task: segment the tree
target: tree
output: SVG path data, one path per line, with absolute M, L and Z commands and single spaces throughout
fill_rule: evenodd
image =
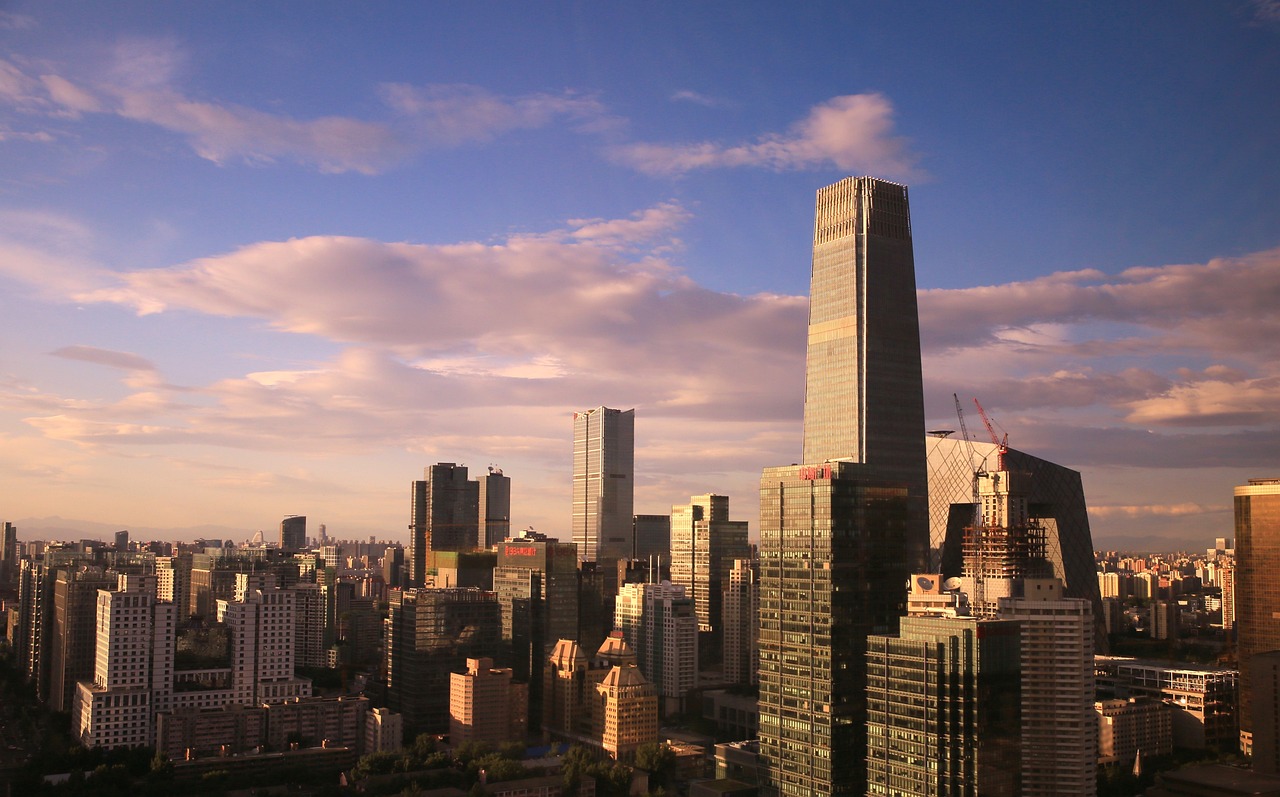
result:
M 648 771 L 651 775 L 651 783 L 661 787 L 670 786 L 674 778 L 677 764 L 675 752 L 666 743 L 651 742 L 642 745 L 637 749 L 635 764 L 636 768 Z
M 174 770 L 174 764 L 165 753 L 157 751 L 152 758 L 150 764 L 149 774 L 152 779 L 168 779 L 172 778 Z

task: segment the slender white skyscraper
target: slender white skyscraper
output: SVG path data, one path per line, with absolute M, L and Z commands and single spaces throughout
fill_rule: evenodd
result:
M 574 413 L 573 506 L 572 539 L 577 544 L 579 557 L 587 562 L 631 557 L 633 548 L 634 430 L 634 410 L 623 411 L 602 407 Z

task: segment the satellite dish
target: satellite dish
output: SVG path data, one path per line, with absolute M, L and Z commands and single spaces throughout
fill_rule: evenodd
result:
M 918 586 L 923 590 L 931 590 L 935 587 L 935 582 L 933 578 L 926 576 L 918 576 L 916 581 Z
M 960 589 L 962 585 L 962 580 L 958 577 L 951 577 L 946 579 L 943 585 L 943 589 L 947 591 L 955 591 Z

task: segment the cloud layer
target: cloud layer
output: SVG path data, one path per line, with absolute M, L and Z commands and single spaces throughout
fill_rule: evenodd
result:
M 811 168 L 829 165 L 848 173 L 871 173 L 901 179 L 917 178 L 916 158 L 910 151 L 905 140 L 894 135 L 893 106 L 887 97 L 877 93 L 838 96 L 813 108 L 805 118 L 792 125 L 785 133 L 763 135 L 753 141 L 733 144 L 706 141 L 686 144 L 632 143 L 614 147 L 611 151 L 615 161 L 652 175 L 676 175 L 698 170 L 718 168 L 759 167 L 779 171 Z
M 326 173 L 380 174 L 424 150 L 484 144 L 513 132 L 563 125 L 569 131 L 599 137 L 604 155 L 619 164 L 653 175 L 676 175 L 698 169 L 751 167 L 778 170 L 828 168 L 906 178 L 917 176 L 915 155 L 894 131 L 892 103 L 879 93 L 838 96 L 816 106 L 783 133 L 763 133 L 753 141 L 728 145 L 711 142 L 676 144 L 624 141 L 627 121 L 611 112 L 599 97 L 572 90 L 507 96 L 475 85 L 384 83 L 372 89 L 388 113 L 378 120 L 335 115 L 304 119 L 221 100 L 191 96 L 180 83 L 189 64 L 180 43 L 172 39 L 134 39 L 116 42 L 107 68 L 93 78 L 75 79 L 43 67 L 0 60 L 0 98 L 33 117 L 69 121 L 90 114 L 111 114 L 182 136 L 197 156 L 219 164 L 242 163 L 255 164 L 294 163 Z M 60 136 L 56 128 L 33 130 L 0 130 L 0 139 L 53 142 Z M 672 100 L 713 107 L 727 104 L 690 91 L 677 91 Z
M 165 268 L 113 272 L 86 262 L 80 227 L 55 217 L 12 216 L 0 220 L 27 237 L 0 237 L 0 274 L 81 306 L 118 306 L 147 318 L 213 317 L 268 327 L 280 334 L 325 343 L 333 352 L 301 364 L 255 351 L 256 368 L 229 372 L 203 384 L 174 386 L 164 373 L 173 368 L 145 346 L 122 352 L 88 339 L 49 352 L 65 364 L 118 372 L 117 395 L 106 399 L 11 378 L 0 384 L 0 407 L 55 444 L 72 444 L 89 455 L 145 459 L 159 454 L 190 464 L 190 447 L 329 460 L 399 451 L 420 459 L 521 462 L 550 479 L 566 467 L 567 414 L 590 405 L 637 407 L 641 420 L 641 501 L 671 502 L 672 491 L 727 490 L 750 496 L 762 465 L 795 460 L 803 395 L 805 297 L 764 294 L 740 296 L 701 287 L 673 264 L 690 211 L 671 200 L 620 218 L 577 218 L 556 229 L 489 242 L 422 245 L 327 235 L 261 243 Z M 1020 448 L 1081 469 L 1267 468 L 1280 441 L 1280 376 L 1275 365 L 1276 320 L 1269 310 L 1280 297 L 1280 249 L 1203 263 L 1137 268 L 1114 275 L 1084 271 L 979 288 L 920 291 L 927 399 L 933 422 L 949 423 L 951 392 L 979 396 Z M 1102 493 L 1093 498 L 1099 520 L 1181 522 L 1222 512 L 1212 500 L 1135 505 L 1131 497 Z M 229 467 L 206 475 L 209 484 L 281 484 L 258 469 Z M 43 468 L 33 456 L 22 467 L 33 475 L 74 466 L 75 458 Z M 302 472 L 279 477 L 326 483 L 322 474 Z

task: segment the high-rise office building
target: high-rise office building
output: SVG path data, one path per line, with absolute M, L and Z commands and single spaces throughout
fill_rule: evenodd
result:
M 472 551 L 478 546 L 479 483 L 469 480 L 466 466 L 453 463 L 439 463 L 425 468 L 423 480 L 413 482 L 410 530 L 409 576 L 411 585 L 417 587 L 426 586 L 431 551 Z
M 907 186 L 868 177 L 851 177 L 817 191 L 813 247 L 802 462 L 813 465 L 830 460 L 846 460 L 868 464 L 881 479 L 907 486 L 911 519 L 908 550 L 914 565 L 923 566 L 927 543 L 923 392 L 912 236 Z
M 9 590 L 16 591 L 18 571 L 17 538 L 17 529 L 9 522 L 0 522 L 0 590 Z
M 868 640 L 868 702 L 867 795 L 1019 795 L 1020 774 L 1019 745 L 1019 628 L 1016 622 L 969 617 L 910 617 L 903 618 L 897 636 L 871 636 Z
M 1059 797 L 1067 795 L 1090 797 L 1097 794 L 1096 769 L 1098 750 L 1098 728 L 1094 706 L 1096 696 L 1094 646 L 1095 628 L 1090 601 L 1062 596 L 1062 583 L 1056 579 L 1025 579 L 1022 597 L 1000 598 L 999 618 L 1021 622 L 1021 701 L 1022 785 L 1019 794 L 1028 797 Z
M 285 517 L 280 523 L 280 549 L 283 553 L 290 554 L 306 550 L 307 546 L 307 536 L 306 515 L 291 515 Z
M 1001 455 L 995 443 L 969 442 L 954 436 L 926 438 L 931 560 L 944 576 L 961 576 L 963 567 L 965 528 L 973 524 L 975 513 L 974 476 L 977 471 L 997 473 L 1002 459 L 1005 472 L 1017 474 L 1020 505 L 1026 508 L 1026 525 L 1037 527 L 1044 540 L 1044 555 L 1052 569 L 1052 575 L 1064 583 L 1064 596 L 1089 600 L 1099 626 L 1095 641 L 1104 652 L 1105 635 L 1099 587 L 1081 473 L 1010 447 Z M 989 499 L 1008 499 L 1006 488 L 990 487 Z
M 56 711 L 69 713 L 73 707 L 77 681 L 93 679 L 95 670 L 96 618 L 98 591 L 114 589 L 118 577 L 96 566 L 81 565 L 58 569 L 54 588 L 53 626 L 48 637 L 49 653 L 51 661 L 49 707 Z
M 633 559 L 645 561 L 652 559 L 665 562 L 669 560 L 671 548 L 671 517 L 667 515 L 638 514 L 633 517 L 634 541 Z
M 601 406 L 597 408 L 574 413 L 573 488 L 572 536 L 580 558 L 586 561 L 630 558 L 633 549 L 634 451 L 634 410 L 622 411 Z
M 1235 545 L 1234 596 L 1234 619 L 1237 632 L 1238 663 L 1240 674 L 1240 728 L 1241 746 L 1248 755 L 1252 753 L 1253 714 L 1257 703 L 1253 688 L 1253 670 L 1249 661 L 1255 655 L 1280 649 L 1280 625 L 1275 619 L 1280 613 L 1280 525 L 1280 479 L 1249 479 L 1248 484 L 1234 487 Z
M 913 254 L 906 187 L 868 177 L 846 179 L 818 191 L 814 232 L 804 419 L 803 464 L 765 469 L 761 481 L 759 736 L 764 795 L 863 794 L 865 790 L 866 708 L 866 636 L 893 633 L 904 610 L 906 577 L 925 562 L 928 541 L 923 400 Z
M 289 588 L 294 594 L 294 662 L 297 667 L 320 668 L 328 666 L 328 647 L 332 640 L 326 639 L 326 631 L 332 632 L 328 627 L 325 609 L 328 589 L 318 584 L 303 582 Z
M 759 680 L 759 739 L 767 793 L 793 796 L 817 794 L 856 795 L 864 793 L 866 729 L 865 646 L 868 635 L 894 633 L 905 610 L 907 487 L 879 483 L 864 465 L 846 462 L 766 468 L 761 481 Z
M 478 490 L 479 513 L 478 519 L 481 547 L 490 549 L 510 536 L 511 502 L 511 489 L 510 478 L 505 476 L 501 469 L 490 466 L 487 473 L 480 476 Z
M 529 723 L 531 728 L 541 728 L 543 671 L 552 645 L 558 640 L 575 638 L 578 630 L 578 581 L 576 548 L 573 544 L 521 536 L 497 544 L 497 565 L 493 571 L 493 587 L 501 607 L 502 635 L 510 650 L 510 658 L 516 679 L 529 684 Z
M 405 726 L 413 732 L 447 733 L 449 723 L 449 699 L 450 673 L 463 668 L 468 658 L 495 657 L 500 649 L 500 610 L 496 594 L 475 588 L 391 590 L 388 616 L 385 621 L 384 656 L 388 704 L 403 714 Z
M 725 683 L 758 685 L 759 593 L 758 561 L 751 559 L 736 559 L 732 564 L 723 597 L 721 624 L 723 628 L 723 671 Z
M 671 582 L 685 587 L 688 595 L 694 599 L 700 632 L 715 632 L 711 641 L 718 648 L 723 595 L 729 572 L 735 559 L 747 558 L 750 552 L 747 521 L 729 521 L 729 496 L 709 494 L 691 497 L 689 504 L 673 506 L 671 516 Z

